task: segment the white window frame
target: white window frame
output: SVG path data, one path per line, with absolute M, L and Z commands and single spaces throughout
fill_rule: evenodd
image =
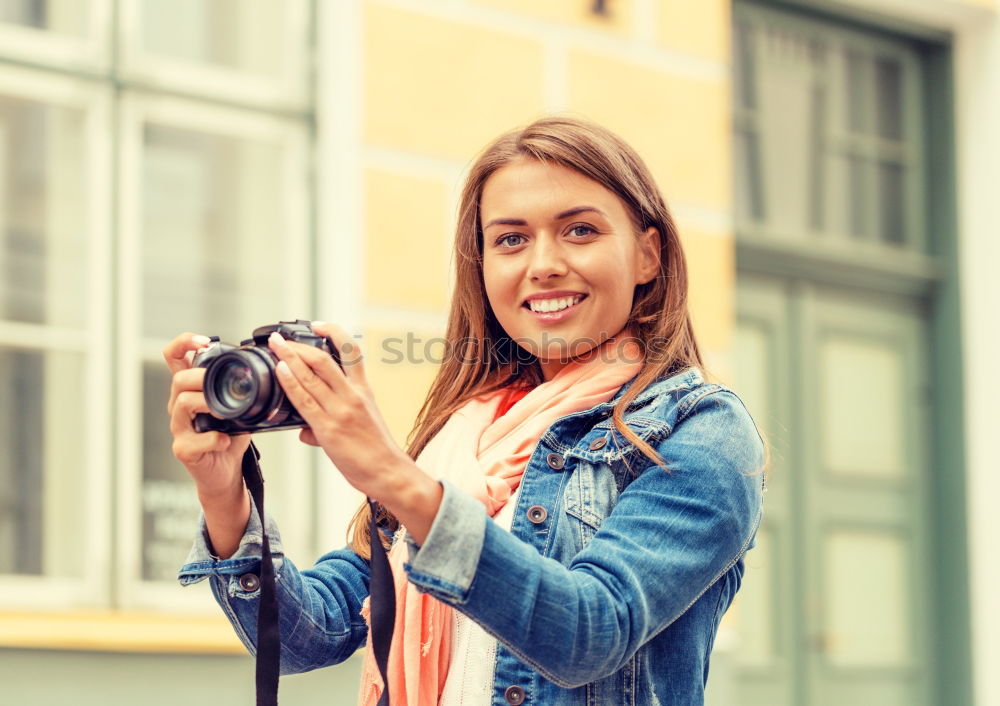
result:
M 47 30 L 7 23 L 0 23 L 0 53 L 17 61 L 27 60 L 59 67 L 72 66 L 78 70 L 97 72 L 106 71 L 110 65 L 112 43 L 110 37 L 112 12 L 110 0 L 88 0 L 87 32 L 84 37 L 76 37 Z
M 278 78 L 263 77 L 220 66 L 192 62 L 147 52 L 142 45 L 142 15 L 141 0 L 122 0 L 119 7 L 119 71 L 130 82 L 145 84 L 166 90 L 179 90 L 219 100 L 256 106 L 271 110 L 277 109 L 300 110 L 307 108 L 309 97 L 305 79 L 309 63 L 307 48 L 309 7 L 305 0 L 285 0 L 281 3 L 286 19 L 282 27 L 276 29 L 281 35 L 281 47 L 301 48 L 301 50 L 284 52 L 284 64 Z
M 111 183 L 112 93 L 109 85 L 94 84 L 44 72 L 4 65 L 0 67 L 0 90 L 4 95 L 84 111 L 84 203 L 89 205 L 83 225 L 88 235 L 86 279 L 89 322 L 79 330 L 27 323 L 0 322 L 0 345 L 28 350 L 59 351 L 83 354 L 85 376 L 84 397 L 86 409 L 79 409 L 83 438 L 88 441 L 73 473 L 84 474 L 86 493 L 76 501 L 86 506 L 80 531 L 84 573 L 79 577 L 1 575 L 0 580 L 0 602 L 10 607 L 52 610 L 106 605 L 110 592 L 109 577 L 110 573 L 112 433 L 111 415 L 112 387 L 109 352 L 111 333 Z
M 284 155 L 282 179 L 287 231 L 279 234 L 292 262 L 301 262 L 305 273 L 311 272 L 309 242 L 308 126 L 302 121 L 274 117 L 231 108 L 219 107 L 179 98 L 128 94 L 121 99 L 119 128 L 120 188 L 118 199 L 120 234 L 118 253 L 119 269 L 119 371 L 117 443 L 116 454 L 119 461 L 116 551 L 118 556 L 116 580 L 119 607 L 191 614 L 217 613 L 217 607 L 207 591 L 181 591 L 176 582 L 154 582 L 141 579 L 142 525 L 142 363 L 163 364 L 161 350 L 168 341 L 143 337 L 141 317 L 141 275 L 143 126 L 148 122 L 179 128 L 280 145 Z M 290 432 L 283 432 L 277 445 L 282 449 L 279 459 L 263 458 L 264 473 L 280 474 L 291 486 L 286 496 L 293 507 L 284 509 L 279 518 L 283 542 L 289 555 L 304 556 L 312 551 L 312 515 L 309 498 L 316 455 Z M 311 310 L 310 276 L 301 273 L 276 271 L 285 283 L 283 309 L 304 316 Z M 266 509 L 274 511 L 273 492 Z M 165 410 L 162 424 L 168 424 Z M 192 541 L 197 528 L 192 526 Z
M 323 69 L 317 73 L 316 113 L 317 117 L 317 176 L 316 199 L 317 232 L 316 255 L 320 275 L 316 281 L 319 318 L 337 323 L 349 336 L 362 333 L 365 274 L 365 209 L 363 128 L 364 61 L 362 0 L 341 0 L 333 3 L 316 3 L 317 44 L 316 64 Z M 317 548 L 324 552 L 345 546 L 348 523 L 364 499 L 324 457 L 318 465 L 315 502 Z M 363 356 L 378 355 L 376 343 L 361 341 Z M 382 405 L 392 400 L 377 400 Z

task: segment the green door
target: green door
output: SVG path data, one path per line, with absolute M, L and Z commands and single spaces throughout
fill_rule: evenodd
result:
M 927 518 L 930 428 L 924 315 L 905 299 L 774 277 L 744 276 L 739 285 L 736 385 L 771 442 L 773 460 L 759 545 L 750 555 L 744 591 L 736 608 L 741 639 L 737 671 L 741 704 L 805 706 L 864 704 L 920 706 L 930 704 L 934 671 L 928 642 L 932 612 L 929 585 Z
M 734 649 L 733 703 L 748 706 L 923 706 L 967 703 L 968 671 L 962 660 L 968 643 L 960 575 L 949 576 L 941 567 L 962 567 L 961 459 L 956 462 L 955 372 L 954 327 L 945 321 L 955 283 L 948 220 L 948 65 L 937 58 L 948 53 L 948 45 L 802 10 L 806 3 L 743 1 L 734 4 L 733 84 L 737 258 L 737 311 L 733 383 L 772 444 L 772 460 L 758 547 L 749 554 L 744 586 L 733 608 L 739 643 Z

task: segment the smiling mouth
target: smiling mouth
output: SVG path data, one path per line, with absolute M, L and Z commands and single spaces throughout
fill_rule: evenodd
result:
M 578 304 L 585 299 L 587 295 L 582 294 L 563 297 L 546 299 L 536 299 L 524 302 L 523 307 L 528 309 L 535 313 L 556 313 L 562 311 Z

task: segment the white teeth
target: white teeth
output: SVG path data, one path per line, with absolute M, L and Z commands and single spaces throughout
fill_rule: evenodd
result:
M 552 299 L 536 299 L 528 301 L 531 311 L 545 313 L 559 311 L 575 304 L 582 300 L 583 295 L 574 295 L 574 296 Z

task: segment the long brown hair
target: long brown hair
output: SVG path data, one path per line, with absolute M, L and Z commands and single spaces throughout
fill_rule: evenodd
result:
M 480 202 L 484 185 L 493 173 L 518 159 L 529 158 L 570 168 L 604 186 L 621 198 L 629 214 L 637 236 L 652 226 L 659 231 L 660 271 L 654 279 L 635 288 L 632 310 L 627 322 L 646 355 L 640 372 L 615 406 L 612 419 L 616 429 L 648 458 L 662 466 L 662 461 L 653 447 L 638 437 L 623 421 L 623 411 L 649 384 L 693 366 L 704 367 L 689 316 L 687 268 L 679 236 L 666 203 L 645 163 L 625 141 L 604 127 L 575 117 L 545 117 L 501 136 L 483 150 L 473 164 L 462 191 L 454 249 L 457 274 L 446 333 L 446 354 L 408 438 L 407 452 L 414 460 L 454 411 L 472 397 L 513 384 L 533 387 L 544 380 L 538 360 L 520 349 L 499 324 L 487 299 L 483 274 L 483 239 L 480 217 Z M 348 530 L 354 552 L 366 558 L 370 557 L 370 510 L 366 501 L 354 517 Z M 399 526 L 395 519 L 380 507 L 378 521 L 393 531 Z

